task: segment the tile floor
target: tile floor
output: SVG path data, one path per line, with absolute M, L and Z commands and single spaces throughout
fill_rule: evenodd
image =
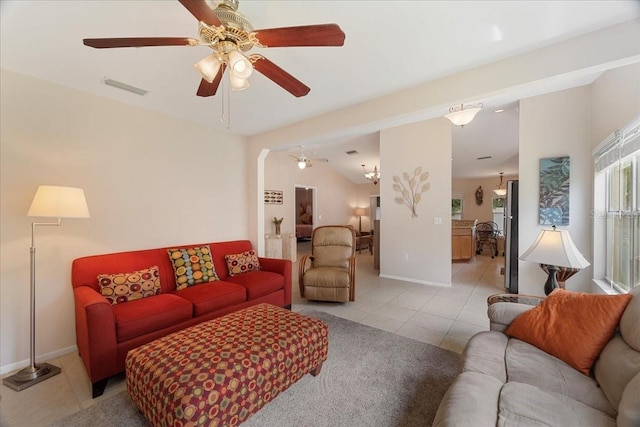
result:
M 480 256 L 468 263 L 454 263 L 452 267 L 452 288 L 445 288 L 416 284 L 380 278 L 377 271 L 373 269 L 373 257 L 364 250 L 358 257 L 356 277 L 356 301 L 348 304 L 312 302 L 300 299 L 297 278 L 297 265 L 294 263 L 293 310 L 300 312 L 318 310 L 454 351 L 461 352 L 469 338 L 477 332 L 488 329 L 488 320 L 486 316 L 486 298 L 490 295 L 503 292 L 503 277 L 499 273 L 504 257 L 492 259 L 487 256 Z M 45 426 L 91 405 L 100 399 L 91 399 L 90 383 L 78 354 L 74 351 L 49 362 L 61 367 L 63 373 L 18 393 L 2 385 L 0 389 L 0 427 L 25 426 Z M 109 381 L 104 397 L 125 389 L 124 376 Z M 299 254 L 309 251 L 309 243 L 301 243 L 298 248 Z

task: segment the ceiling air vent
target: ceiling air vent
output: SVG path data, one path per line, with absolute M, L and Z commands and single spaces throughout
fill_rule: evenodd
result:
M 110 86 L 123 90 L 142 96 L 147 95 L 148 91 L 141 88 L 136 87 L 119 81 L 108 78 L 104 80 L 104 84 Z
M 358 151 L 356 150 L 351 150 L 344 152 L 348 155 L 353 155 L 358 154 Z
M 478 157 L 477 160 L 483 160 L 490 159 L 493 157 L 491 156 L 484 156 L 482 157 Z

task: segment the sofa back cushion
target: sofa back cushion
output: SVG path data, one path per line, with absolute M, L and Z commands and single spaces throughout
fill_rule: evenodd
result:
M 540 304 L 517 317 L 505 333 L 510 336 L 523 340 L 562 360 L 584 374 L 589 375 L 594 361 L 608 342 L 613 337 L 626 306 L 632 295 L 605 295 L 566 291 L 562 289 L 556 289 Z
M 75 259 L 72 264 L 72 270 L 71 281 L 74 288 L 80 286 L 88 286 L 100 292 L 97 276 L 101 274 L 114 274 L 145 269 L 151 266 L 158 266 L 160 277 L 161 293 L 167 293 L 175 290 L 176 286 L 173 266 L 166 250 L 177 246 L 173 245 L 169 247 L 123 252 L 88 256 Z M 253 249 L 250 240 L 180 245 L 180 247 L 204 246 L 209 245 L 214 265 L 219 278 L 223 280 L 229 276 L 224 255 L 243 252 Z
M 594 366 L 594 375 L 606 397 L 616 409 L 620 402 L 624 389 L 634 376 L 640 373 L 640 326 L 640 287 L 636 287 L 630 293 L 634 296 L 629 302 L 620 320 L 620 331 L 604 348 Z

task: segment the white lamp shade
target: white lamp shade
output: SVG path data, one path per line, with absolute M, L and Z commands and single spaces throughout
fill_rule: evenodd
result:
M 366 210 L 365 208 L 361 208 L 357 207 L 359 208 L 355 208 L 355 216 L 366 216 Z
M 90 216 L 84 192 L 81 188 L 40 185 L 37 190 L 30 207 L 27 216 L 32 217 L 78 218 L 89 218 Z
M 445 118 L 449 119 L 452 123 L 459 126 L 463 126 L 469 124 L 473 120 L 475 116 L 481 109 L 477 107 L 475 108 L 461 109 L 457 111 L 451 112 L 445 115 Z
M 577 249 L 567 230 L 541 230 L 533 244 L 524 254 L 520 256 L 520 260 L 561 267 L 580 268 L 584 268 L 590 265 L 590 264 Z
M 211 54 L 198 62 L 194 64 L 194 68 L 201 74 L 203 78 L 211 84 L 217 75 L 220 68 L 221 64 L 216 54 Z
M 250 85 L 247 79 L 245 78 L 235 78 L 232 73 L 231 75 L 230 73 L 230 79 L 231 87 L 233 91 L 240 91 L 246 89 L 250 87 Z
M 253 71 L 253 67 L 250 60 L 243 55 L 239 52 L 234 50 L 229 53 L 229 62 L 231 73 L 235 78 L 240 79 L 246 79 L 251 76 Z

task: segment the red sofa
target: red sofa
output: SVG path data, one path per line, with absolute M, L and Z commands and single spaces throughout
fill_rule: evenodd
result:
M 287 308 L 291 307 L 291 260 L 259 258 L 260 269 L 230 277 L 224 255 L 238 254 L 253 249 L 249 240 L 236 241 L 173 246 L 182 248 L 209 245 L 214 266 L 220 280 L 176 290 L 174 270 L 167 251 L 170 247 L 91 256 L 75 259 L 72 264 L 72 281 L 75 305 L 76 340 L 79 352 L 91 381 L 93 398 L 103 393 L 109 378 L 124 371 L 127 351 L 168 334 L 198 323 L 259 303 L 268 303 Z M 97 277 L 101 274 L 114 274 L 132 272 L 151 267 L 159 266 L 161 291 L 158 295 L 113 305 L 101 295 Z

